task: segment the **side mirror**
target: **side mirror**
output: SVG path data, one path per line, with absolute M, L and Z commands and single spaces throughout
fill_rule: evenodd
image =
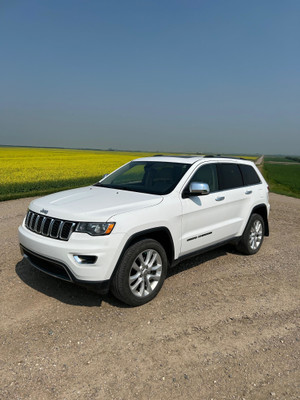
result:
M 189 186 L 189 194 L 192 195 L 198 196 L 201 195 L 206 195 L 210 193 L 210 189 L 208 184 L 207 183 L 197 182 L 191 182 Z

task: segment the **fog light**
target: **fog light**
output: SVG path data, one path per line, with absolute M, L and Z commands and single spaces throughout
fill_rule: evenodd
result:
M 75 255 L 73 256 L 76 262 L 80 264 L 94 264 L 97 260 L 97 256 L 87 255 Z

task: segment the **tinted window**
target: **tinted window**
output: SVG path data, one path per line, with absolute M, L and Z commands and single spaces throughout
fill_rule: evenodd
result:
M 218 179 L 216 165 L 214 164 L 209 164 L 203 166 L 199 168 L 193 176 L 191 182 L 198 182 L 205 183 L 209 184 L 210 192 L 213 192 L 218 190 Z
M 260 179 L 254 168 L 252 166 L 246 165 L 241 164 L 240 167 L 242 174 L 244 182 L 244 185 L 248 186 L 249 185 L 253 185 L 261 183 Z
M 218 164 L 219 178 L 219 184 L 220 190 L 233 189 L 233 188 L 242 187 L 243 185 L 243 181 L 241 173 L 239 168 L 237 164 L 223 163 L 225 164 Z

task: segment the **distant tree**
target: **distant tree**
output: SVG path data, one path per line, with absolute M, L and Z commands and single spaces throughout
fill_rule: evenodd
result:
M 288 156 L 287 155 L 286 159 L 300 163 L 300 157 Z

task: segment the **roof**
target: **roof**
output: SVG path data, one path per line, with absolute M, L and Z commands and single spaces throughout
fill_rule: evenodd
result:
M 161 154 L 150 157 L 148 157 L 140 158 L 133 161 L 140 161 L 163 162 L 172 162 L 176 163 L 193 164 L 201 160 L 206 160 L 212 159 L 218 161 L 244 161 L 245 163 L 249 163 L 249 160 L 247 160 L 240 158 L 219 156 L 207 155 L 198 156 L 192 155 L 159 155 Z

